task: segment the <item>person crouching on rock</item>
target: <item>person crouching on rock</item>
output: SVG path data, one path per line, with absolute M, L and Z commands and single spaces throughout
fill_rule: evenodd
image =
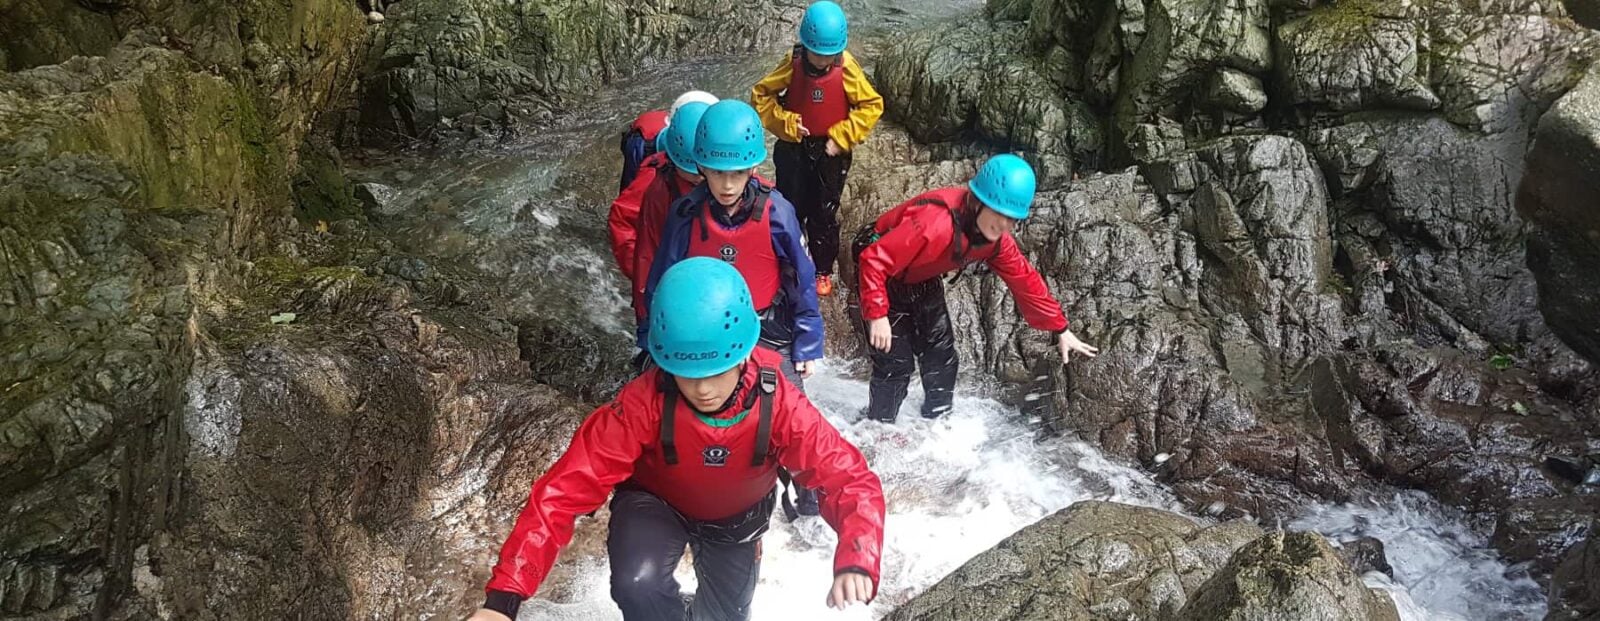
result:
M 609 216 L 609 226 L 613 253 L 624 276 L 630 281 L 631 298 L 636 317 L 636 327 L 644 326 L 646 305 L 644 299 L 646 282 L 670 204 L 703 182 L 693 159 L 693 139 L 700 120 L 709 105 L 698 99 L 675 105 L 672 121 L 660 135 L 662 150 L 646 159 L 637 178 L 612 204 Z M 642 349 L 634 362 L 637 371 L 647 358 Z M 679 100 L 699 92 L 691 91 Z
M 861 315 L 867 331 L 872 368 L 867 415 L 874 420 L 893 423 L 907 391 L 911 373 L 919 365 L 925 396 L 921 416 L 935 419 L 951 410 L 958 362 L 941 276 L 984 261 L 1007 284 L 1030 327 L 1053 332 L 1064 363 L 1074 351 L 1092 358 L 1099 350 L 1079 340 L 1068 328 L 1067 318 L 1039 275 L 1021 251 L 1011 233 L 1017 222 L 1028 217 L 1037 182 L 1030 164 L 1017 156 L 1006 154 L 990 158 L 967 185 L 926 192 L 890 210 L 859 232 L 852 245 L 858 262 Z
M 795 206 L 799 220 L 807 232 L 807 242 L 817 270 L 816 289 L 821 297 L 831 296 L 834 285 L 832 278 L 840 244 L 837 211 L 852 162 L 851 150 L 866 139 L 883 112 L 883 101 L 854 57 L 847 51 L 848 27 L 845 11 L 833 1 L 823 0 L 808 6 L 799 28 L 800 42 L 778 67 L 753 86 L 751 101 L 760 113 L 766 128 L 778 138 L 774 151 L 777 187 Z
M 494 567 L 485 604 L 470 621 L 503 621 L 514 618 L 522 601 L 536 593 L 562 547 L 572 539 L 575 517 L 597 510 L 614 488 L 607 543 L 611 572 L 611 593 L 626 620 L 747 620 L 761 560 L 761 541 L 774 506 L 777 468 L 786 467 L 800 483 L 822 489 L 822 516 L 838 535 L 828 604 L 837 608 L 873 600 L 878 586 L 885 508 L 881 484 L 862 456 L 777 369 L 781 357 L 757 346 L 760 330 L 749 287 L 736 269 L 717 259 L 691 257 L 663 273 L 651 303 L 650 353 L 657 366 L 625 385 L 616 399 L 593 412 L 579 427 L 564 455 L 536 482 Z M 673 573 L 687 545 L 692 550 L 699 586 L 686 608 Z

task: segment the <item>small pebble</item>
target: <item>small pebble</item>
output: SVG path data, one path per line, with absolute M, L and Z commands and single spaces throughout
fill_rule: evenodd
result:
M 377 24 L 382 23 L 385 18 L 383 14 L 376 11 L 372 11 L 367 14 L 368 23 Z

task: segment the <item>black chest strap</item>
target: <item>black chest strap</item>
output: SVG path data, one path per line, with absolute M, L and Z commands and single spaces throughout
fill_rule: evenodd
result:
M 778 370 L 763 367 L 759 369 L 758 397 L 760 409 L 755 447 L 751 463 L 754 467 L 765 466 L 771 451 L 771 434 L 775 396 L 777 386 Z M 668 374 L 662 373 L 661 391 L 663 395 L 659 434 L 659 442 L 666 465 L 675 465 L 679 463 L 675 440 L 675 418 L 679 395 L 675 383 Z
M 665 379 L 661 388 L 663 393 L 663 408 L 660 419 L 659 440 L 664 460 L 667 465 L 677 465 L 678 459 L 675 442 L 675 415 L 679 395 L 674 381 L 664 372 L 661 377 Z
M 773 413 L 773 405 L 777 383 L 777 370 L 763 367 L 759 370 L 760 410 L 755 448 L 752 458 L 752 466 L 760 467 L 765 465 L 770 451 L 770 441 Z

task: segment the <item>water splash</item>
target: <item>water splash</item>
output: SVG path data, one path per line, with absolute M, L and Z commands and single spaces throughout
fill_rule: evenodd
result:
M 1396 491 L 1392 495 L 1378 496 L 1353 504 L 1315 506 L 1289 525 L 1292 529 L 1317 531 L 1336 541 L 1348 541 L 1364 536 L 1382 540 L 1396 580 L 1378 574 L 1366 576 L 1369 585 L 1394 594 L 1403 618 L 1448 621 L 1542 619 L 1546 612 L 1545 596 L 1539 585 L 1526 574 L 1508 565 L 1489 547 L 1488 538 L 1462 514 L 1417 491 Z M 1414 609 L 1410 614 L 1403 610 L 1407 605 Z M 1402 588 L 1406 601 L 1397 595 Z

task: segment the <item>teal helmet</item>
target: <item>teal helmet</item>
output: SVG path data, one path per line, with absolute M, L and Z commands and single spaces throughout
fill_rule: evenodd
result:
M 1028 217 L 1036 189 L 1036 178 L 1032 167 L 1020 157 L 1010 154 L 1002 154 L 989 159 L 969 183 L 970 190 L 982 203 L 998 213 L 1016 220 L 1022 220 Z
M 755 348 L 760 336 L 760 320 L 753 307 L 749 287 L 738 270 L 725 261 L 709 257 L 694 257 L 680 261 L 665 271 L 658 283 L 650 306 L 649 351 L 657 366 L 669 374 L 692 379 L 711 377 L 733 368 L 744 361 Z
M 721 171 L 733 171 L 750 169 L 765 161 L 767 154 L 764 132 L 760 117 L 750 105 L 738 100 L 723 100 L 709 107 L 705 112 L 696 130 L 693 146 L 694 159 L 697 167 Z
M 662 135 L 665 136 L 665 152 L 674 165 L 680 170 L 693 174 L 699 174 L 694 155 L 694 148 L 696 136 L 702 118 L 710 106 L 700 102 L 689 102 L 680 107 L 678 111 L 671 119 L 671 123 Z
M 829 56 L 841 53 L 845 50 L 848 40 L 848 26 L 845 11 L 837 4 L 829 0 L 821 0 L 810 5 L 805 12 L 800 25 L 800 41 L 805 48 L 818 55 Z

